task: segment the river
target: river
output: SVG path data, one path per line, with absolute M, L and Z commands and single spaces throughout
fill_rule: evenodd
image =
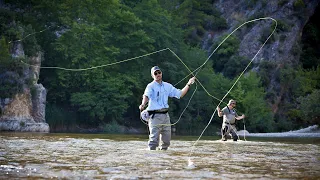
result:
M 119 135 L 97 134 L 27 133 L 1 133 L 0 135 L 0 179 L 18 179 L 22 178 L 35 179 L 320 179 L 320 138 L 249 138 L 235 142 L 231 141 L 221 142 L 218 136 L 204 137 L 194 145 L 198 137 L 174 136 L 170 148 L 166 151 L 147 151 L 147 135 Z

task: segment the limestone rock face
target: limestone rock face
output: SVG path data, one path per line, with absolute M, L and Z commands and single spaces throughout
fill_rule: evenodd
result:
M 32 99 L 32 107 L 33 107 L 32 111 L 32 115 L 35 121 L 36 122 L 41 123 L 45 123 L 45 107 L 47 91 L 46 90 L 43 86 L 42 84 L 37 84 L 35 85 L 34 86 L 35 92 Z
M 34 120 L 31 114 L 32 106 L 30 94 L 29 92 L 24 92 L 23 94 L 19 94 L 15 95 L 15 96 L 10 103 L 7 104 L 4 108 L 4 110 L 1 117 L 2 120 L 15 120 L 20 121 L 27 120 L 31 122 L 34 122 Z
M 225 18 L 229 28 L 220 32 L 214 32 L 215 36 L 209 36 L 203 40 L 202 48 L 212 52 L 212 51 L 209 41 L 213 42 L 219 39 L 220 36 L 226 33 L 230 33 L 243 23 L 249 20 L 267 17 L 270 17 L 277 20 L 278 24 L 276 32 L 267 42 L 260 52 L 255 58 L 253 62 L 254 66 L 253 70 L 258 72 L 260 63 L 264 61 L 277 64 L 276 66 L 272 71 L 269 76 L 271 82 L 266 92 L 275 92 L 274 99 L 270 100 L 270 107 L 272 107 L 273 113 L 277 113 L 281 107 L 279 107 L 280 102 L 284 100 L 287 96 L 283 86 L 277 81 L 276 73 L 286 65 L 295 66 L 299 63 L 299 59 L 301 51 L 300 42 L 303 29 L 309 19 L 314 13 L 320 1 L 318 0 L 302 0 L 303 4 L 297 4 L 298 0 L 291 0 L 281 1 L 277 0 L 259 1 L 220 0 L 218 1 L 214 1 L 213 6 L 217 8 L 221 13 L 222 17 Z M 253 58 L 272 31 L 275 24 L 272 20 L 261 20 L 259 21 L 251 22 L 240 28 L 235 34 L 239 38 L 240 42 L 239 50 L 237 55 L 248 58 L 250 60 Z
M 255 62 L 266 60 L 269 61 L 274 61 L 280 63 L 296 63 L 297 59 L 297 54 L 293 53 L 292 52 L 300 39 L 303 28 L 313 14 L 320 0 L 303 0 L 304 4 L 303 7 L 296 7 L 295 0 L 289 0 L 282 3 L 277 0 L 270 0 L 266 3 L 262 1 L 248 2 L 249 1 L 227 0 L 221 0 L 214 3 L 215 7 L 220 11 L 230 27 L 226 32 L 230 32 L 242 23 L 249 20 L 266 17 L 270 17 L 278 21 L 277 33 L 274 38 L 269 41 L 256 58 Z M 261 20 L 247 24 L 251 26 L 245 26 L 238 30 L 241 42 L 239 51 L 239 55 L 247 57 L 251 59 L 256 54 L 263 43 L 267 38 L 266 34 L 271 33 L 272 25 L 273 21 L 269 20 Z M 262 37 L 263 33 L 266 36 Z
M 39 53 L 34 56 L 30 58 L 30 63 L 35 66 L 31 66 L 25 65 L 23 68 L 23 74 L 22 81 L 24 82 L 23 87 L 22 93 L 17 94 L 10 98 L 0 99 L 0 131 L 12 131 L 35 132 L 49 132 L 49 126 L 45 120 L 45 108 L 46 96 L 47 92 L 42 84 L 37 84 L 39 77 L 41 61 L 41 53 Z M 19 42 L 13 45 L 12 58 L 24 58 L 24 53 L 22 44 Z

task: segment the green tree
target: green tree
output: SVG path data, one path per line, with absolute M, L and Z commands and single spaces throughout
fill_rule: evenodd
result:
M 264 89 L 261 84 L 261 81 L 257 74 L 253 72 L 244 75 L 239 81 L 235 87 L 233 91 L 230 92 L 231 97 L 237 100 L 237 105 L 238 115 L 245 114 L 246 118 L 245 119 L 246 126 L 249 132 L 268 132 L 273 131 L 274 123 L 271 110 L 268 105 L 264 99 L 266 93 L 265 93 Z
M 239 70 L 233 71 L 228 68 L 230 68 L 234 67 L 233 63 L 242 64 L 248 62 L 245 58 L 241 57 L 233 56 L 235 57 L 231 58 L 238 50 L 240 45 L 240 40 L 235 36 L 231 35 L 217 50 L 213 55 L 211 58 L 213 61 L 213 67 L 216 72 L 220 72 L 227 73 L 229 77 L 234 76 L 236 72 L 241 72 L 239 71 L 243 66 L 237 67 L 239 66 L 235 66 L 240 69 Z M 219 38 L 213 45 L 211 49 L 215 49 L 219 46 L 217 45 L 228 35 L 224 35 Z M 231 67 L 228 66 L 232 65 L 231 66 Z
M 230 58 L 226 63 L 222 72 L 225 76 L 229 78 L 233 78 L 240 74 L 246 67 L 249 63 L 250 61 L 249 59 L 245 57 L 239 56 L 233 55 L 235 56 L 230 57 Z
M 140 55 L 153 48 L 151 44 L 153 42 L 142 29 L 141 21 L 132 12 L 120 8 L 123 7 L 116 1 L 111 1 L 107 3 L 104 1 L 95 2 L 87 1 L 82 1 L 75 6 L 71 6 L 74 1 L 67 1 L 60 6 L 67 13 L 60 16 L 66 28 L 64 33 L 55 42 L 55 49 L 65 61 L 57 61 L 59 67 L 80 68 L 85 68 L 112 63 L 122 60 Z M 52 87 L 55 91 L 60 92 L 60 102 L 69 101 L 77 111 L 89 120 L 96 119 L 96 125 L 102 122 L 110 122 L 113 120 L 121 121 L 122 115 L 126 112 L 130 101 L 134 99 L 131 87 L 136 86 L 139 75 L 138 70 L 143 63 L 137 61 L 133 62 L 126 62 L 125 65 L 121 64 L 103 68 L 79 72 L 57 71 L 58 83 L 54 84 L 57 87 Z M 138 76 L 133 76 L 136 72 Z
M 320 88 L 319 84 L 320 78 L 320 70 L 319 65 L 316 69 L 306 70 L 300 67 L 298 71 L 294 71 L 292 79 L 290 88 L 291 102 L 285 106 L 288 108 L 287 113 L 288 118 L 294 126 L 294 128 L 299 128 L 304 127 L 307 125 L 313 125 L 314 123 L 318 123 L 317 116 L 315 112 L 314 115 L 306 114 L 312 111 L 317 108 L 316 102 L 311 98 L 316 98 L 318 91 Z M 311 110 L 307 110 L 307 108 L 311 108 Z
M 318 89 L 316 90 L 315 90 L 310 94 L 304 97 L 300 97 L 298 100 L 300 104 L 300 108 L 302 113 L 302 117 L 306 123 L 307 122 L 309 124 L 316 124 L 320 125 L 320 106 L 318 100 L 319 102 L 320 96 L 320 90 Z
M 10 98 L 14 96 L 16 94 L 22 92 L 22 88 L 24 81 L 21 77 L 22 73 L 22 66 L 14 59 L 10 56 L 9 51 L 9 47 L 5 37 L 3 35 L 0 40 L 0 98 Z
M 217 30 L 222 29 L 227 27 L 226 21 L 221 17 L 217 10 L 214 9 L 213 4 L 211 0 L 195 1 L 197 0 L 183 0 L 176 6 L 177 8 L 172 10 L 173 16 L 174 14 L 175 21 L 184 31 L 184 38 L 186 43 L 192 46 L 198 46 L 200 43 L 206 30 Z
M 8 67 L 10 63 L 10 59 L 9 48 L 7 43 L 5 37 L 1 37 L 0 42 L 0 62 L 1 70 L 4 70 L 4 68 Z

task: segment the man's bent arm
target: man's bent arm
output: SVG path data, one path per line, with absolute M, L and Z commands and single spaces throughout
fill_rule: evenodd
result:
M 181 90 L 181 94 L 180 98 L 181 98 L 186 94 L 189 89 L 192 83 L 193 84 L 195 81 L 195 77 L 192 77 L 192 79 L 191 77 L 185 87 Z
M 238 120 L 240 120 L 246 117 L 243 115 L 242 116 L 234 117 Z
M 186 84 L 186 86 L 181 90 L 181 94 L 180 98 L 181 98 L 186 94 L 190 87 L 190 85 Z
M 148 98 L 146 95 L 143 95 L 142 102 L 140 106 L 139 107 L 140 110 L 142 111 L 144 108 L 149 99 Z

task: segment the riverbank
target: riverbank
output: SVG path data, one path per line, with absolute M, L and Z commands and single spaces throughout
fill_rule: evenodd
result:
M 240 136 L 253 137 L 319 137 L 320 139 L 320 129 L 318 125 L 314 125 L 303 129 L 292 131 L 285 132 L 271 133 L 250 133 L 247 131 L 246 130 L 242 130 L 238 131 L 238 135 Z

